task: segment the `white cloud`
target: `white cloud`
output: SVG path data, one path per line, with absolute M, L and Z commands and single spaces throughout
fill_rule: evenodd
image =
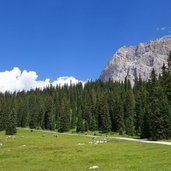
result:
M 164 32 L 171 33 L 171 26 L 165 26 L 161 27 L 158 27 L 157 26 L 156 31 L 160 31 Z
M 81 83 L 83 84 L 86 83 L 80 80 L 77 80 L 77 79 L 71 76 L 72 77 L 62 77 L 56 78 L 58 79 L 53 82 L 52 83 L 53 86 L 60 85 L 60 86 L 64 86 L 65 84 L 70 85 Z
M 72 84 L 76 84 L 80 82 L 84 84 L 85 82 L 75 79 L 77 78 L 71 77 L 60 77 L 55 80 L 52 82 L 50 82 L 50 79 L 46 79 L 42 81 L 37 80 L 38 76 L 36 72 L 34 71 L 26 71 L 28 70 L 21 71 L 18 67 L 14 67 L 11 71 L 8 71 L 0 72 L 0 92 L 10 91 L 8 92 L 20 91 L 24 90 L 27 91 L 31 89 L 40 88 L 42 89 L 52 84 L 52 86 L 60 85 L 62 86 L 65 84 L 71 85 Z

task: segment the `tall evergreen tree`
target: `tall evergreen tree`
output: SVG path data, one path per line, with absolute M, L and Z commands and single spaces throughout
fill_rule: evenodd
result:
M 149 102 L 148 100 L 149 106 L 148 111 L 147 113 L 149 121 L 149 135 L 151 139 L 156 140 L 161 139 L 162 137 L 162 131 L 163 127 L 162 120 L 162 115 L 160 109 L 160 101 L 161 91 L 160 87 L 159 82 L 157 79 L 157 76 L 155 70 L 153 69 L 151 73 L 151 76 L 149 88 Z
M 60 113 L 60 121 L 59 130 L 57 131 L 61 132 L 65 132 L 69 131 L 70 127 L 70 115 L 71 117 L 70 113 L 71 115 L 70 104 L 69 99 L 68 99 L 65 97 L 63 97 L 61 102 Z
M 100 130 L 105 133 L 105 132 L 109 132 L 111 129 L 111 119 L 109 113 L 109 109 L 107 101 L 107 98 L 103 95 L 100 100 L 98 104 L 98 108 L 99 120 L 99 130 Z
M 0 102 L 0 131 L 3 131 L 5 129 L 5 125 L 6 119 L 5 118 L 6 116 L 4 112 L 6 111 L 4 111 L 5 109 L 5 102 L 4 97 L 5 96 L 1 95 Z
M 4 116 L 3 120 L 4 124 L 3 125 L 7 135 L 12 135 L 16 133 L 16 129 L 17 121 L 15 107 L 15 96 L 14 96 L 11 94 L 6 92 L 4 95 L 3 101 L 4 99 L 3 110 L 3 116 Z
M 55 119 L 54 121 L 55 117 L 53 112 L 54 108 L 53 105 L 53 101 L 51 97 L 49 96 L 47 96 L 46 98 L 45 105 L 44 113 L 45 111 L 44 116 L 44 127 L 45 129 L 54 130 L 55 128 Z
M 119 132 L 119 134 L 123 134 L 125 129 L 124 118 L 124 112 L 123 103 L 121 97 L 117 97 L 115 105 L 116 105 L 115 112 L 115 117 L 114 115 L 115 121 L 115 129 L 116 127 L 115 131 Z
M 77 125 L 76 130 L 78 132 L 84 132 L 85 131 L 85 127 L 84 123 L 83 118 L 81 115 L 80 110 L 79 112 L 77 121 Z
M 9 111 L 8 115 L 8 119 L 6 123 L 6 127 L 5 132 L 6 130 L 6 135 L 14 135 L 16 133 L 17 119 L 17 115 L 15 109 L 15 107 L 11 105 L 10 106 L 9 110 L 8 113 Z
M 29 110 L 28 113 L 29 111 L 29 126 L 32 130 L 33 129 L 37 128 L 38 124 L 38 120 L 39 110 L 40 109 L 37 102 L 36 95 L 35 95 L 32 93 L 29 98 L 28 106 Z
M 127 83 L 124 84 L 128 84 L 127 85 L 125 89 L 125 95 L 124 114 L 125 126 L 126 134 L 130 135 L 134 135 L 135 133 L 135 100 L 133 90 L 132 90 L 130 81 L 128 79 Z

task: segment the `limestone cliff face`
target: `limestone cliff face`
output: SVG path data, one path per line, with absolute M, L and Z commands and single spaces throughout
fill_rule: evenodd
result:
M 154 68 L 158 75 L 161 71 L 161 67 L 163 66 L 163 63 L 167 63 L 168 55 L 171 50 L 171 36 L 166 36 L 146 43 L 142 43 L 138 44 L 140 45 L 127 47 L 127 46 L 122 47 L 114 54 L 112 58 L 105 67 L 100 76 L 101 81 L 107 81 L 110 79 L 109 78 L 114 80 L 115 81 L 124 81 L 125 77 L 127 76 L 130 80 L 132 84 L 134 84 L 135 74 L 139 75 L 140 74 L 143 80 L 147 80 L 149 78 L 152 68 Z

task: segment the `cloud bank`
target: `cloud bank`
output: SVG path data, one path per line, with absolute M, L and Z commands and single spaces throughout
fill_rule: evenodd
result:
M 55 80 L 52 83 L 48 78 L 42 81 L 37 80 L 38 78 L 38 76 L 36 72 L 34 71 L 26 71 L 28 70 L 21 71 L 18 67 L 14 67 L 12 70 L 8 71 L 0 72 L 0 92 L 4 93 L 4 92 L 8 91 L 9 92 L 20 91 L 24 90 L 26 91 L 37 88 L 43 89 L 50 85 L 55 86 L 59 85 L 62 86 L 66 84 L 68 85 L 75 84 L 79 83 L 80 81 L 82 84 L 86 83 L 73 77 L 60 77 Z

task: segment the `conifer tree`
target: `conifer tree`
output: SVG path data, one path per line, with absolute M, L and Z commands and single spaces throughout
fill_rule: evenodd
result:
M 116 100 L 115 107 L 116 105 L 115 110 L 115 131 L 118 132 L 120 133 L 118 134 L 123 134 L 125 129 L 124 118 L 124 112 L 123 103 L 121 99 L 122 98 L 118 96 Z
M 103 95 L 100 100 L 98 104 L 98 108 L 99 120 L 99 130 L 100 130 L 105 133 L 105 132 L 109 132 L 111 129 L 111 119 L 109 113 L 109 108 L 108 106 L 106 97 Z
M 160 130 L 158 132 L 159 135 L 158 135 L 157 139 L 170 139 L 171 137 L 171 110 L 170 110 L 168 101 L 166 96 L 164 92 L 161 92 L 160 97 L 160 107 L 159 105 L 160 111 L 160 117 L 159 115 L 160 122 L 160 126 L 159 125 L 158 130 L 159 128 L 160 127 Z
M 151 139 L 156 140 L 161 139 L 162 137 L 162 126 L 163 128 L 162 121 L 162 117 L 160 109 L 160 100 L 161 90 L 159 86 L 159 81 L 157 80 L 157 76 L 155 70 L 153 69 L 151 73 L 151 76 L 149 88 L 149 99 L 148 104 L 149 102 L 148 112 L 146 113 L 148 117 L 149 121 L 149 135 Z
M 84 132 L 85 130 L 83 119 L 82 114 L 81 108 L 79 107 L 78 106 L 77 117 L 78 115 L 77 122 L 76 131 L 79 132 Z
M 4 111 L 5 107 L 4 103 L 5 101 L 3 96 L 1 96 L 0 101 L 0 131 L 3 131 L 5 128 L 5 118 Z
M 49 96 L 47 96 L 46 99 L 45 103 L 45 107 L 44 111 L 45 109 L 44 118 L 44 127 L 45 129 L 54 130 L 55 128 L 55 123 L 54 119 L 55 119 L 53 111 L 54 109 L 53 105 L 53 101 L 51 97 Z
M 6 124 L 6 128 L 5 132 L 6 130 L 6 135 L 14 135 L 16 132 L 17 118 L 16 119 L 17 115 L 15 109 L 13 108 L 8 115 L 8 119 Z
M 132 89 L 128 90 L 127 90 L 126 94 L 125 105 L 125 115 L 124 113 L 125 119 L 125 126 L 126 134 L 130 135 L 134 135 L 135 133 L 135 102 L 134 95 Z
M 29 126 L 32 130 L 33 129 L 37 128 L 38 124 L 38 119 L 39 109 L 40 109 L 37 102 L 37 96 L 32 93 L 29 98 L 28 106 L 29 110 Z
M 142 135 L 143 130 L 144 118 L 145 111 L 146 101 L 146 96 L 147 92 L 145 87 L 142 81 L 141 76 L 142 75 L 140 75 L 136 85 L 134 87 L 135 104 L 135 117 L 136 115 L 135 120 L 136 120 L 135 122 L 135 126 L 136 134 L 138 135 Z
M 90 120 L 89 129 L 90 131 L 94 131 L 97 130 L 97 124 L 96 119 L 94 115 L 92 115 Z
M 69 99 L 68 99 L 65 97 L 63 97 L 61 102 L 60 111 L 60 121 L 59 130 L 57 131 L 61 132 L 65 132 L 69 131 L 70 127 L 70 113 L 71 115 L 70 104 Z

